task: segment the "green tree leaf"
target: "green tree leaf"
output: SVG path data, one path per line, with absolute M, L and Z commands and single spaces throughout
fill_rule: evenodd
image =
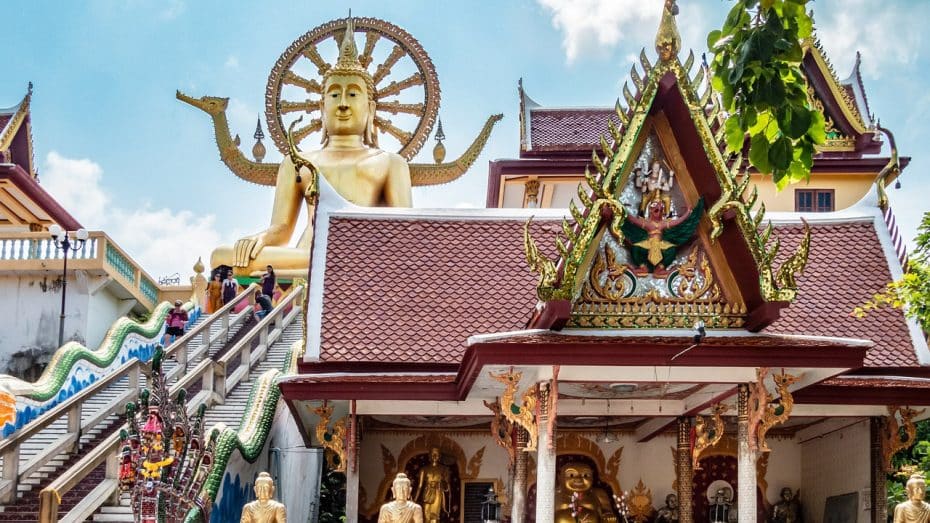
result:
M 750 163 L 762 173 L 767 173 L 771 172 L 772 168 L 771 164 L 768 159 L 770 144 L 764 134 L 760 133 L 752 136 L 750 144 L 750 151 L 749 153 Z
M 738 150 L 742 148 L 745 138 L 745 131 L 739 124 L 739 119 L 731 117 L 726 120 L 725 129 L 727 143 L 730 150 Z
M 771 144 L 768 153 L 768 158 L 773 170 L 784 171 L 790 167 L 792 161 L 793 147 L 790 139 L 785 136 L 781 136 Z

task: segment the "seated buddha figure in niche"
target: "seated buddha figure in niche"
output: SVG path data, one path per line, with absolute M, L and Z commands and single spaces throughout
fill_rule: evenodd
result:
M 411 182 L 408 164 L 400 155 L 379 149 L 374 125 L 375 107 L 375 88 L 373 78 L 360 63 L 354 36 L 354 26 L 350 17 L 340 49 L 338 60 L 323 76 L 321 107 L 323 131 L 322 149 L 302 154 L 303 159 L 309 161 L 341 196 L 350 202 L 362 206 L 411 207 Z M 232 246 L 220 246 L 211 255 L 211 266 L 230 265 L 237 275 L 259 275 L 267 265 L 272 265 L 279 274 L 305 272 L 309 262 L 312 227 L 310 221 L 295 247 L 288 247 L 302 206 L 312 213 L 312 204 L 307 191 L 311 186 L 312 175 L 306 167 L 301 167 L 302 174 L 299 178 L 294 162 L 288 156 L 281 162 L 277 175 L 273 208 L 270 226 L 261 232 L 241 238 Z
M 562 468 L 558 477 L 559 483 L 556 491 L 554 523 L 574 523 L 581 521 L 592 523 L 614 523 L 618 521 L 613 511 L 611 499 L 606 490 L 594 486 L 594 472 L 591 466 L 579 461 L 567 462 Z

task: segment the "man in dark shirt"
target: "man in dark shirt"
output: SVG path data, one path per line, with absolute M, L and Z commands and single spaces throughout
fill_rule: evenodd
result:
M 255 300 L 257 304 L 262 308 L 255 313 L 255 320 L 258 321 L 266 316 L 273 308 L 271 297 L 259 291 L 256 294 Z

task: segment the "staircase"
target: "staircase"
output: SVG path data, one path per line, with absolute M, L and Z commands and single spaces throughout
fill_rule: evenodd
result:
M 221 423 L 233 430 L 238 429 L 247 405 L 254 380 L 265 372 L 272 369 L 279 369 L 283 368 L 289 348 L 302 337 L 302 326 L 298 320 L 286 327 L 280 337 L 268 348 L 267 355 L 251 372 L 251 379 L 238 383 L 227 395 L 223 404 L 215 405 L 207 410 L 205 418 L 205 426 L 209 428 Z M 101 506 L 89 521 L 130 523 L 134 522 L 128 493 L 122 493 L 118 503 Z
M 82 521 L 91 516 L 98 521 L 132 521 L 131 514 L 120 507 L 117 495 L 117 459 L 118 433 L 125 404 L 137 398 L 139 386 L 145 384 L 144 364 L 132 359 L 78 394 L 45 413 L 0 443 L 0 452 L 4 463 L 18 463 L 13 467 L 3 466 L 0 493 L 6 503 L 0 506 L 0 522 Z M 192 412 L 201 403 L 208 404 L 207 426 L 220 421 L 236 428 L 252 387 L 250 377 L 257 377 L 266 369 L 281 368 L 290 345 L 301 336 L 296 298 L 302 288 L 285 297 L 276 309 L 257 325 L 252 321 L 250 307 L 237 314 L 233 311 L 255 291 L 254 285 L 218 312 L 195 322 L 184 336 L 168 347 L 163 366 L 173 391 L 183 387 L 188 391 L 188 409 Z M 236 370 L 227 375 L 227 368 Z M 99 509 L 104 504 L 114 505 Z

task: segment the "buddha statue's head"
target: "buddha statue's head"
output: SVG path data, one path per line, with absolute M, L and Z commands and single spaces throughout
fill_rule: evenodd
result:
M 343 39 L 340 45 L 339 56 L 335 64 L 326 71 L 323 76 L 321 107 L 323 126 L 323 136 L 322 141 L 324 148 L 329 142 L 329 137 L 342 135 L 351 136 L 362 136 L 364 144 L 370 147 L 377 147 L 377 136 L 374 130 L 375 102 L 375 87 L 373 79 L 364 66 L 360 63 L 354 36 L 354 24 L 350 16 Z
M 592 468 L 587 464 L 580 462 L 569 462 L 563 467 L 561 475 L 562 485 L 569 492 L 582 492 L 590 490 L 594 481 L 594 474 Z
M 261 472 L 256 480 L 255 479 L 254 491 L 256 498 L 260 503 L 266 503 L 273 498 L 275 488 L 273 480 L 267 472 Z
M 786 502 L 791 501 L 793 498 L 793 493 L 790 487 L 785 487 L 781 490 L 780 495 L 781 499 L 785 501 Z
M 411 492 L 411 480 L 403 473 L 398 473 L 395 478 L 392 484 L 392 492 L 395 500 L 398 501 L 405 502 L 409 500 Z
M 926 482 L 924 476 L 920 474 L 912 474 L 906 484 L 906 489 L 909 500 L 913 502 L 920 502 L 925 498 L 926 490 Z
M 440 448 L 432 447 L 429 454 L 431 464 L 436 464 L 440 461 L 441 457 L 441 453 L 439 449 Z

